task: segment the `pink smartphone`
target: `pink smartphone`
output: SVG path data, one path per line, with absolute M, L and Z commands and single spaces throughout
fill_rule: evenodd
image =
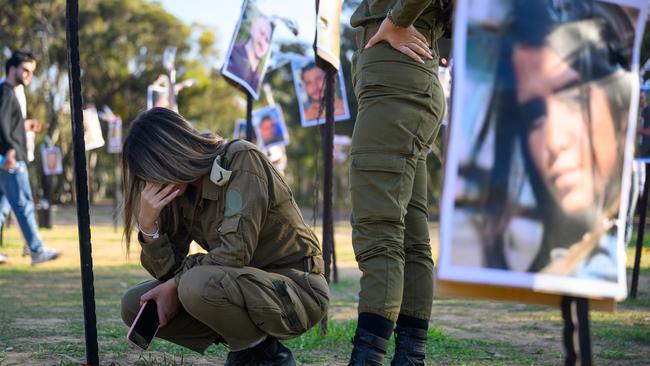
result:
M 141 306 L 141 307 L 127 335 L 127 339 L 133 344 L 143 350 L 147 350 L 159 328 L 159 318 L 158 318 L 156 302 L 154 300 L 150 300 Z

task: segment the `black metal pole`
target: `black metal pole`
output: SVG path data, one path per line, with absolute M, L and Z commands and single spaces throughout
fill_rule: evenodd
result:
M 40 202 L 39 217 L 39 227 L 51 229 L 52 227 L 52 213 L 51 209 L 52 203 L 52 175 L 46 175 L 41 168 L 40 173 L 41 177 L 43 193 L 43 202 Z
M 92 366 L 99 365 L 95 304 L 92 261 L 88 192 L 83 121 L 80 75 L 80 66 L 78 28 L 78 0 L 66 0 L 66 27 L 68 58 L 71 120 L 73 136 L 73 146 L 77 205 L 78 227 L 81 267 L 81 274 L 87 363 Z
M 246 114 L 246 140 L 253 143 L 254 133 L 252 121 L 252 117 L 253 101 L 254 103 L 253 97 L 251 93 L 247 91 L 246 93 L 247 97 Z
M 637 237 L 635 257 L 630 292 L 631 298 L 636 298 L 637 296 L 641 256 L 643 245 L 646 217 L 648 202 L 650 183 L 650 168 L 645 162 L 645 181 L 644 183 L 641 201 L 639 204 L 639 208 L 640 214 L 637 233 Z
M 563 335 L 563 343 L 566 351 L 565 366 L 572 366 L 577 365 L 582 366 L 588 366 L 592 365 L 592 355 L 589 324 L 589 315 L 588 300 L 584 298 L 579 298 L 567 296 L 563 296 L 561 300 L 561 309 L 564 322 Z
M 334 127 L 334 105 L 336 69 L 329 64 L 324 64 L 326 73 L 324 98 L 325 100 L 325 112 L 326 122 L 323 129 L 322 139 L 323 149 L 324 170 L 323 213 L 323 250 L 325 266 L 325 276 L 328 282 L 330 282 L 334 244 L 333 211 L 333 149 Z

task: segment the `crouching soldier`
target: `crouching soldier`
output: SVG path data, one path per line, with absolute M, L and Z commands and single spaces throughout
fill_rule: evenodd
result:
M 323 263 L 317 238 L 305 223 L 286 183 L 254 145 L 244 141 L 226 143 L 218 136 L 201 134 L 176 112 L 161 108 L 154 108 L 141 114 L 132 123 L 125 141 L 123 155 L 125 196 L 124 209 L 124 233 L 128 248 L 132 228 L 137 225 L 142 265 L 155 278 L 129 289 L 122 299 L 122 317 L 127 325 L 132 323 L 142 303 L 150 299 L 156 300 L 161 327 L 156 336 L 201 353 L 212 343 L 225 342 L 231 348 L 225 365 L 295 365 L 292 353 L 277 340 L 288 339 L 304 333 L 325 316 L 329 300 L 328 286 L 323 275 Z M 187 256 L 191 241 L 198 243 L 207 252 Z

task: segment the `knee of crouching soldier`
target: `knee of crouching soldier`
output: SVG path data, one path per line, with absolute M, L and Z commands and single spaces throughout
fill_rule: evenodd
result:
M 141 294 L 133 289 L 128 290 L 122 298 L 121 305 L 121 315 L 122 319 L 127 326 L 131 326 L 139 310 L 140 302 L 139 302 Z
M 182 275 L 178 284 L 178 297 L 183 306 L 188 312 L 194 316 L 204 308 L 206 301 L 213 302 L 209 299 L 223 297 L 218 294 L 220 287 L 214 285 L 220 283 L 221 279 L 225 276 L 224 272 L 218 270 L 216 266 L 198 266 L 187 271 Z

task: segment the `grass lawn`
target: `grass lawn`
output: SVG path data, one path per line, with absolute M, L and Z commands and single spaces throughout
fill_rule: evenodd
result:
M 22 239 L 15 225 L 4 233 L 4 243 L 0 251 L 9 255 L 12 261 L 0 268 L 0 365 L 77 365 L 85 359 L 84 331 L 77 235 L 76 225 L 60 225 L 51 230 L 42 230 L 41 234 L 48 245 L 63 250 L 64 256 L 57 261 L 35 267 L 30 267 L 28 257 L 21 257 Z M 428 362 L 433 365 L 558 365 L 564 360 L 561 342 L 562 323 L 559 309 L 539 306 L 453 299 L 435 299 L 429 334 Z M 119 317 L 120 300 L 124 290 L 149 277 L 139 265 L 136 247 L 127 259 L 120 235 L 109 226 L 95 226 L 92 231 L 96 308 L 100 359 L 101 365 L 195 365 L 222 364 L 228 350 L 223 345 L 210 347 L 205 355 L 199 355 L 162 340 L 156 340 L 149 352 L 139 352 L 125 340 L 127 329 Z M 350 228 L 342 222 L 336 229 L 337 258 L 340 282 L 333 284 L 327 336 L 321 336 L 318 327 L 298 338 L 286 342 L 301 365 L 345 365 L 351 348 L 350 339 L 354 332 L 358 283 L 358 273 L 350 244 Z M 649 364 L 650 344 L 650 249 L 646 246 L 638 300 L 625 300 L 615 313 L 591 313 L 593 348 L 596 364 Z

